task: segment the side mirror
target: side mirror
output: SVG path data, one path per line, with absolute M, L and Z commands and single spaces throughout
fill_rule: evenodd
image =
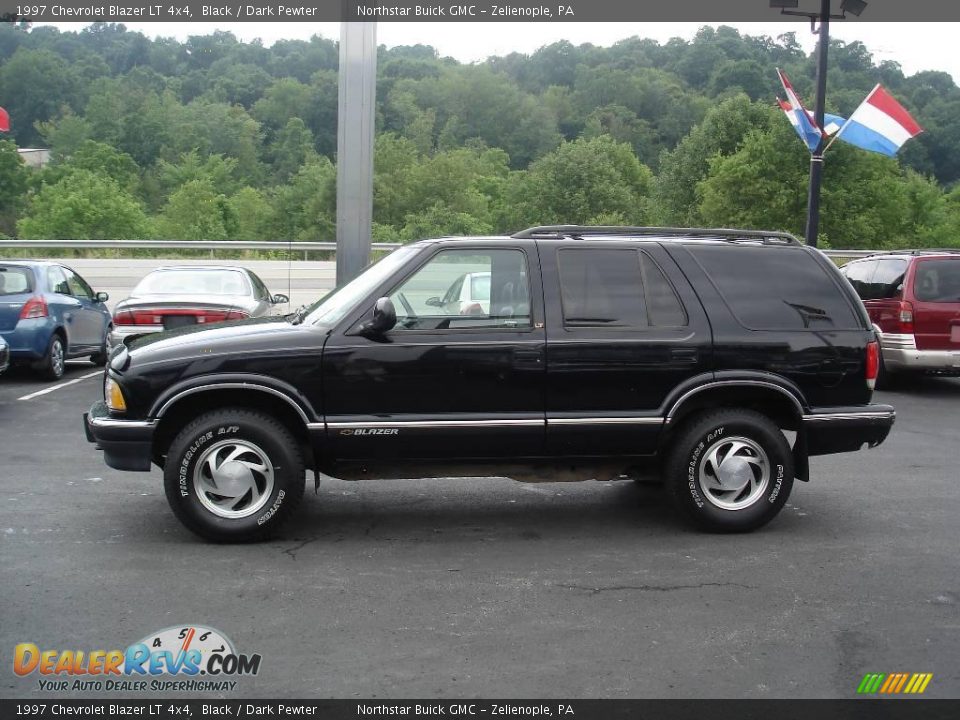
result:
M 424 302 L 427 306 L 436 307 L 442 307 L 443 305 L 441 298 L 435 296 L 428 299 Z
M 97 302 L 104 303 L 109 300 L 109 293 L 101 291 L 96 293 L 95 298 Z
M 271 300 L 272 304 L 282 304 L 289 303 L 289 296 L 282 294 L 278 294 L 272 296 Z
M 394 305 L 389 297 L 381 297 L 376 302 L 374 306 L 372 319 L 359 328 L 362 335 L 381 335 L 389 331 L 396 325 L 397 319 Z

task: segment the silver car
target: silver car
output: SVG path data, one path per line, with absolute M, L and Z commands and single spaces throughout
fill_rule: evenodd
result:
M 128 335 L 157 332 L 199 324 L 211 324 L 225 321 L 282 314 L 276 306 L 290 303 L 286 295 L 272 295 L 259 277 L 245 268 L 232 266 L 176 266 L 156 268 L 136 285 L 129 298 L 118 303 L 113 314 L 113 328 L 108 340 L 111 347 Z

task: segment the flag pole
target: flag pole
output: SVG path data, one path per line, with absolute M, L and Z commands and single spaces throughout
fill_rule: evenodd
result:
M 817 247 L 819 227 L 819 213 L 822 177 L 824 144 L 822 134 L 817 147 L 811 155 L 808 194 L 808 202 L 805 238 L 807 244 L 813 247 Z M 818 127 L 822 128 L 824 123 L 827 59 L 829 40 L 830 0 L 822 0 L 821 4 L 817 59 L 817 91 L 815 103 L 815 121 Z

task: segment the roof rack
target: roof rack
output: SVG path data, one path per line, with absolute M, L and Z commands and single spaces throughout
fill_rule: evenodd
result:
M 599 226 L 553 225 L 532 227 L 516 233 L 511 236 L 516 239 L 581 237 L 588 235 L 631 237 L 637 236 L 707 238 L 731 241 L 747 240 L 768 242 L 778 244 L 802 245 L 801 241 L 788 232 L 717 228 L 691 228 L 632 226 Z
M 960 254 L 960 249 L 956 248 L 930 248 L 928 249 L 902 249 L 880 250 L 868 254 L 862 257 L 873 257 L 887 255 L 911 255 L 915 256 L 935 254 Z

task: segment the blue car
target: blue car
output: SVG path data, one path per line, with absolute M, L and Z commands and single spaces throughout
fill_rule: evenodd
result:
M 49 379 L 58 379 L 64 374 L 65 359 L 88 356 L 95 364 L 104 365 L 107 358 L 106 339 L 111 327 L 111 315 L 105 304 L 109 297 L 105 292 L 95 293 L 82 277 L 69 268 L 53 261 L 0 261 L 0 335 L 9 346 L 11 363 L 30 363 Z

